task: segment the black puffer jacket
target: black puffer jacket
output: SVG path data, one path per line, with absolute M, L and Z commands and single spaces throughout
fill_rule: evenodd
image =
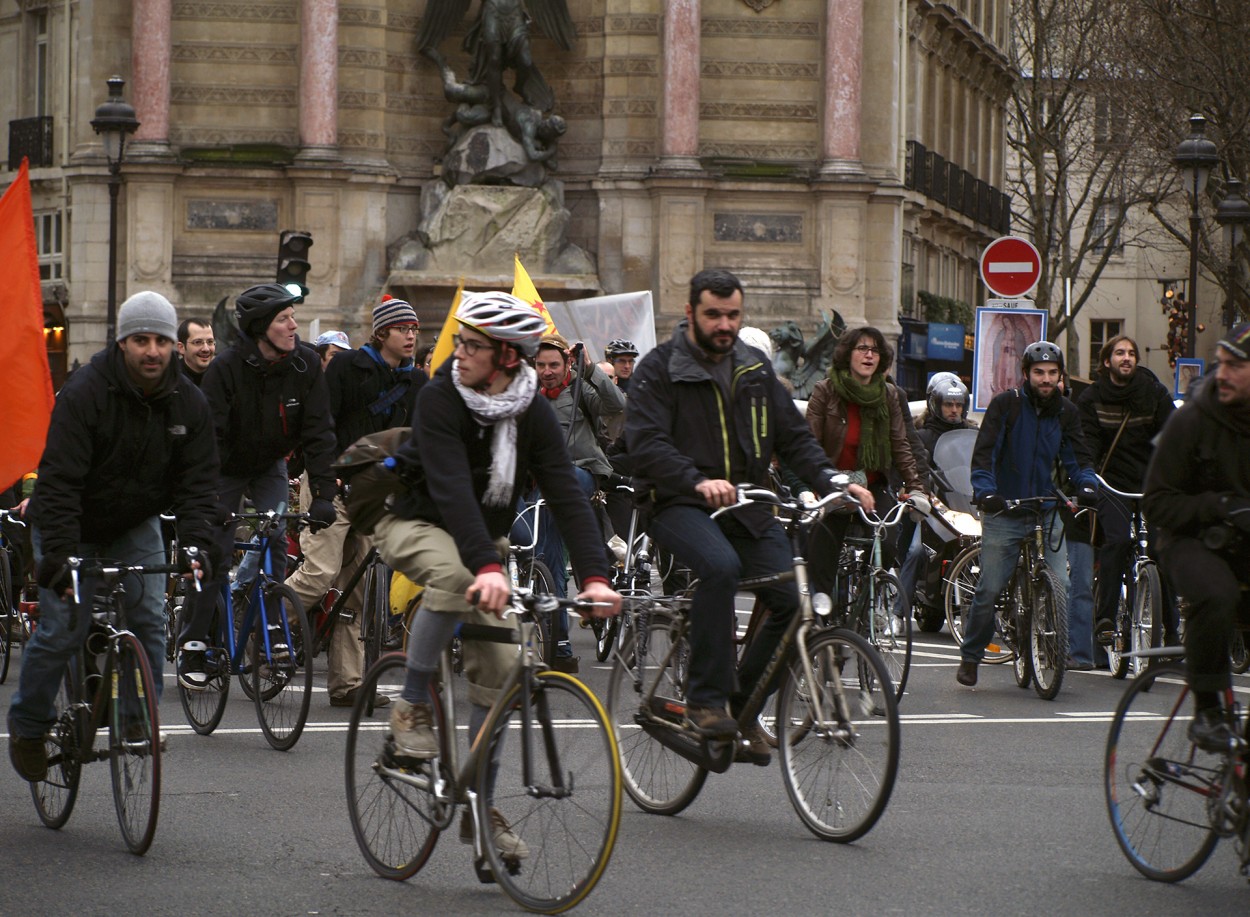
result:
M 261 473 L 295 450 L 301 450 L 304 464 L 310 476 L 314 496 L 332 500 L 337 490 L 331 464 L 335 456 L 335 439 L 327 389 L 318 354 L 308 345 L 298 341 L 294 352 L 273 363 L 263 358 L 255 342 L 246 338 L 217 357 L 207 369 L 201 387 L 211 409 L 221 460 L 221 474 L 246 478 Z
M 209 408 L 201 392 L 182 375 L 172 359 L 155 393 L 145 398 L 127 378 L 121 349 L 111 344 L 68 380 L 57 397 L 29 513 L 41 535 L 43 553 L 73 554 L 82 543 L 111 542 L 150 517 L 173 508 L 181 544 L 208 547 L 210 521 L 215 513 L 218 461 Z
M 363 436 L 379 432 L 388 428 L 412 425 L 418 391 L 429 380 L 423 371 L 412 366 L 410 360 L 407 367 L 392 368 L 367 345 L 360 349 L 340 353 L 334 356 L 326 368 L 325 375 L 335 427 L 337 450 L 340 454 Z

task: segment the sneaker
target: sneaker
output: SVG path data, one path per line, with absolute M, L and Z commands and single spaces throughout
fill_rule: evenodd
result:
M 1109 619 L 1099 619 L 1096 623 L 1094 631 L 1095 640 L 1099 644 L 1105 646 L 1111 645 L 1115 636 L 1115 627 L 1114 622 Z
M 909 623 L 904 617 L 898 616 L 891 616 L 890 627 L 889 632 L 891 636 L 898 637 L 905 636 L 909 628 Z
M 770 746 L 766 735 L 757 722 L 753 722 L 744 727 L 741 731 L 741 737 L 736 746 L 734 758 L 735 762 L 748 763 L 758 766 L 767 766 L 771 761 Z
M 432 709 L 429 704 L 412 704 L 402 699 L 396 700 L 390 715 L 390 726 L 394 740 L 397 755 L 410 758 L 427 759 L 436 757 L 440 750 L 432 726 Z
M 501 812 L 492 806 L 489 811 L 493 840 L 501 855 L 506 858 L 524 861 L 529 855 L 528 846 L 513 830 Z M 471 814 L 467 809 L 462 814 L 460 826 L 460 839 L 462 843 L 473 844 L 473 826 Z
M 1092 662 L 1079 662 L 1069 657 L 1066 663 L 1065 668 L 1069 671 L 1092 671 L 1095 667 Z
M 342 695 L 330 695 L 329 702 L 331 707 L 351 707 L 355 705 L 359 690 L 359 686 L 355 686 Z M 373 701 L 374 708 L 383 707 L 389 705 L 391 701 L 389 696 L 379 693 L 375 691 Z
M 1233 751 L 1242 743 L 1229 724 L 1221 708 L 1203 708 L 1196 711 L 1195 715 L 1188 728 L 1189 739 L 1199 748 L 1210 753 L 1217 754 Z
M 978 661 L 963 660 L 960 664 L 956 676 L 957 682 L 962 685 L 970 687 L 977 685 L 978 671 Z
M 178 682 L 184 689 L 192 691 L 202 691 L 206 689 L 208 682 L 205 660 L 206 645 L 201 641 L 189 641 L 183 645 L 177 664 Z
M 684 726 L 705 737 L 733 739 L 737 734 L 738 730 L 736 721 L 726 712 L 724 706 L 710 707 L 687 705 Z
M 580 657 L 571 655 L 556 655 L 553 660 L 551 668 L 555 671 L 570 674 L 579 674 L 579 661 Z
M 44 737 L 34 738 L 25 738 L 11 734 L 9 740 L 9 750 L 11 762 L 19 775 L 25 780 L 32 783 L 43 781 L 47 776 L 47 759 Z

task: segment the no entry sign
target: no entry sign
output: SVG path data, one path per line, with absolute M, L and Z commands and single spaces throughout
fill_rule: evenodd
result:
M 996 295 L 1005 298 L 1021 297 L 1033 289 L 1040 277 L 1040 254 L 1032 243 L 1020 237 L 1009 236 L 999 238 L 990 243 L 982 254 L 980 262 L 981 276 L 988 289 Z

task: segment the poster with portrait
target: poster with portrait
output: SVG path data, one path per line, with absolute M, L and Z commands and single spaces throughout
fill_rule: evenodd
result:
M 1001 392 L 1019 387 L 1022 380 L 1020 365 L 1024 350 L 1030 344 L 1046 338 L 1048 314 L 1045 310 L 983 307 L 977 309 L 974 339 L 973 390 L 972 411 L 985 412 L 993 397 Z
M 1203 359 L 1191 358 L 1177 358 L 1175 368 L 1175 376 L 1173 397 L 1178 398 L 1183 398 L 1194 381 L 1200 378 L 1205 370 L 1205 363 Z

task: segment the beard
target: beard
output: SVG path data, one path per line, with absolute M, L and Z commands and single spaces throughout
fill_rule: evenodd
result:
M 692 330 L 695 341 L 701 349 L 710 354 L 724 355 L 730 353 L 737 338 L 736 332 L 730 336 L 727 344 L 718 343 L 715 337 L 704 334 L 696 320 L 692 324 Z

